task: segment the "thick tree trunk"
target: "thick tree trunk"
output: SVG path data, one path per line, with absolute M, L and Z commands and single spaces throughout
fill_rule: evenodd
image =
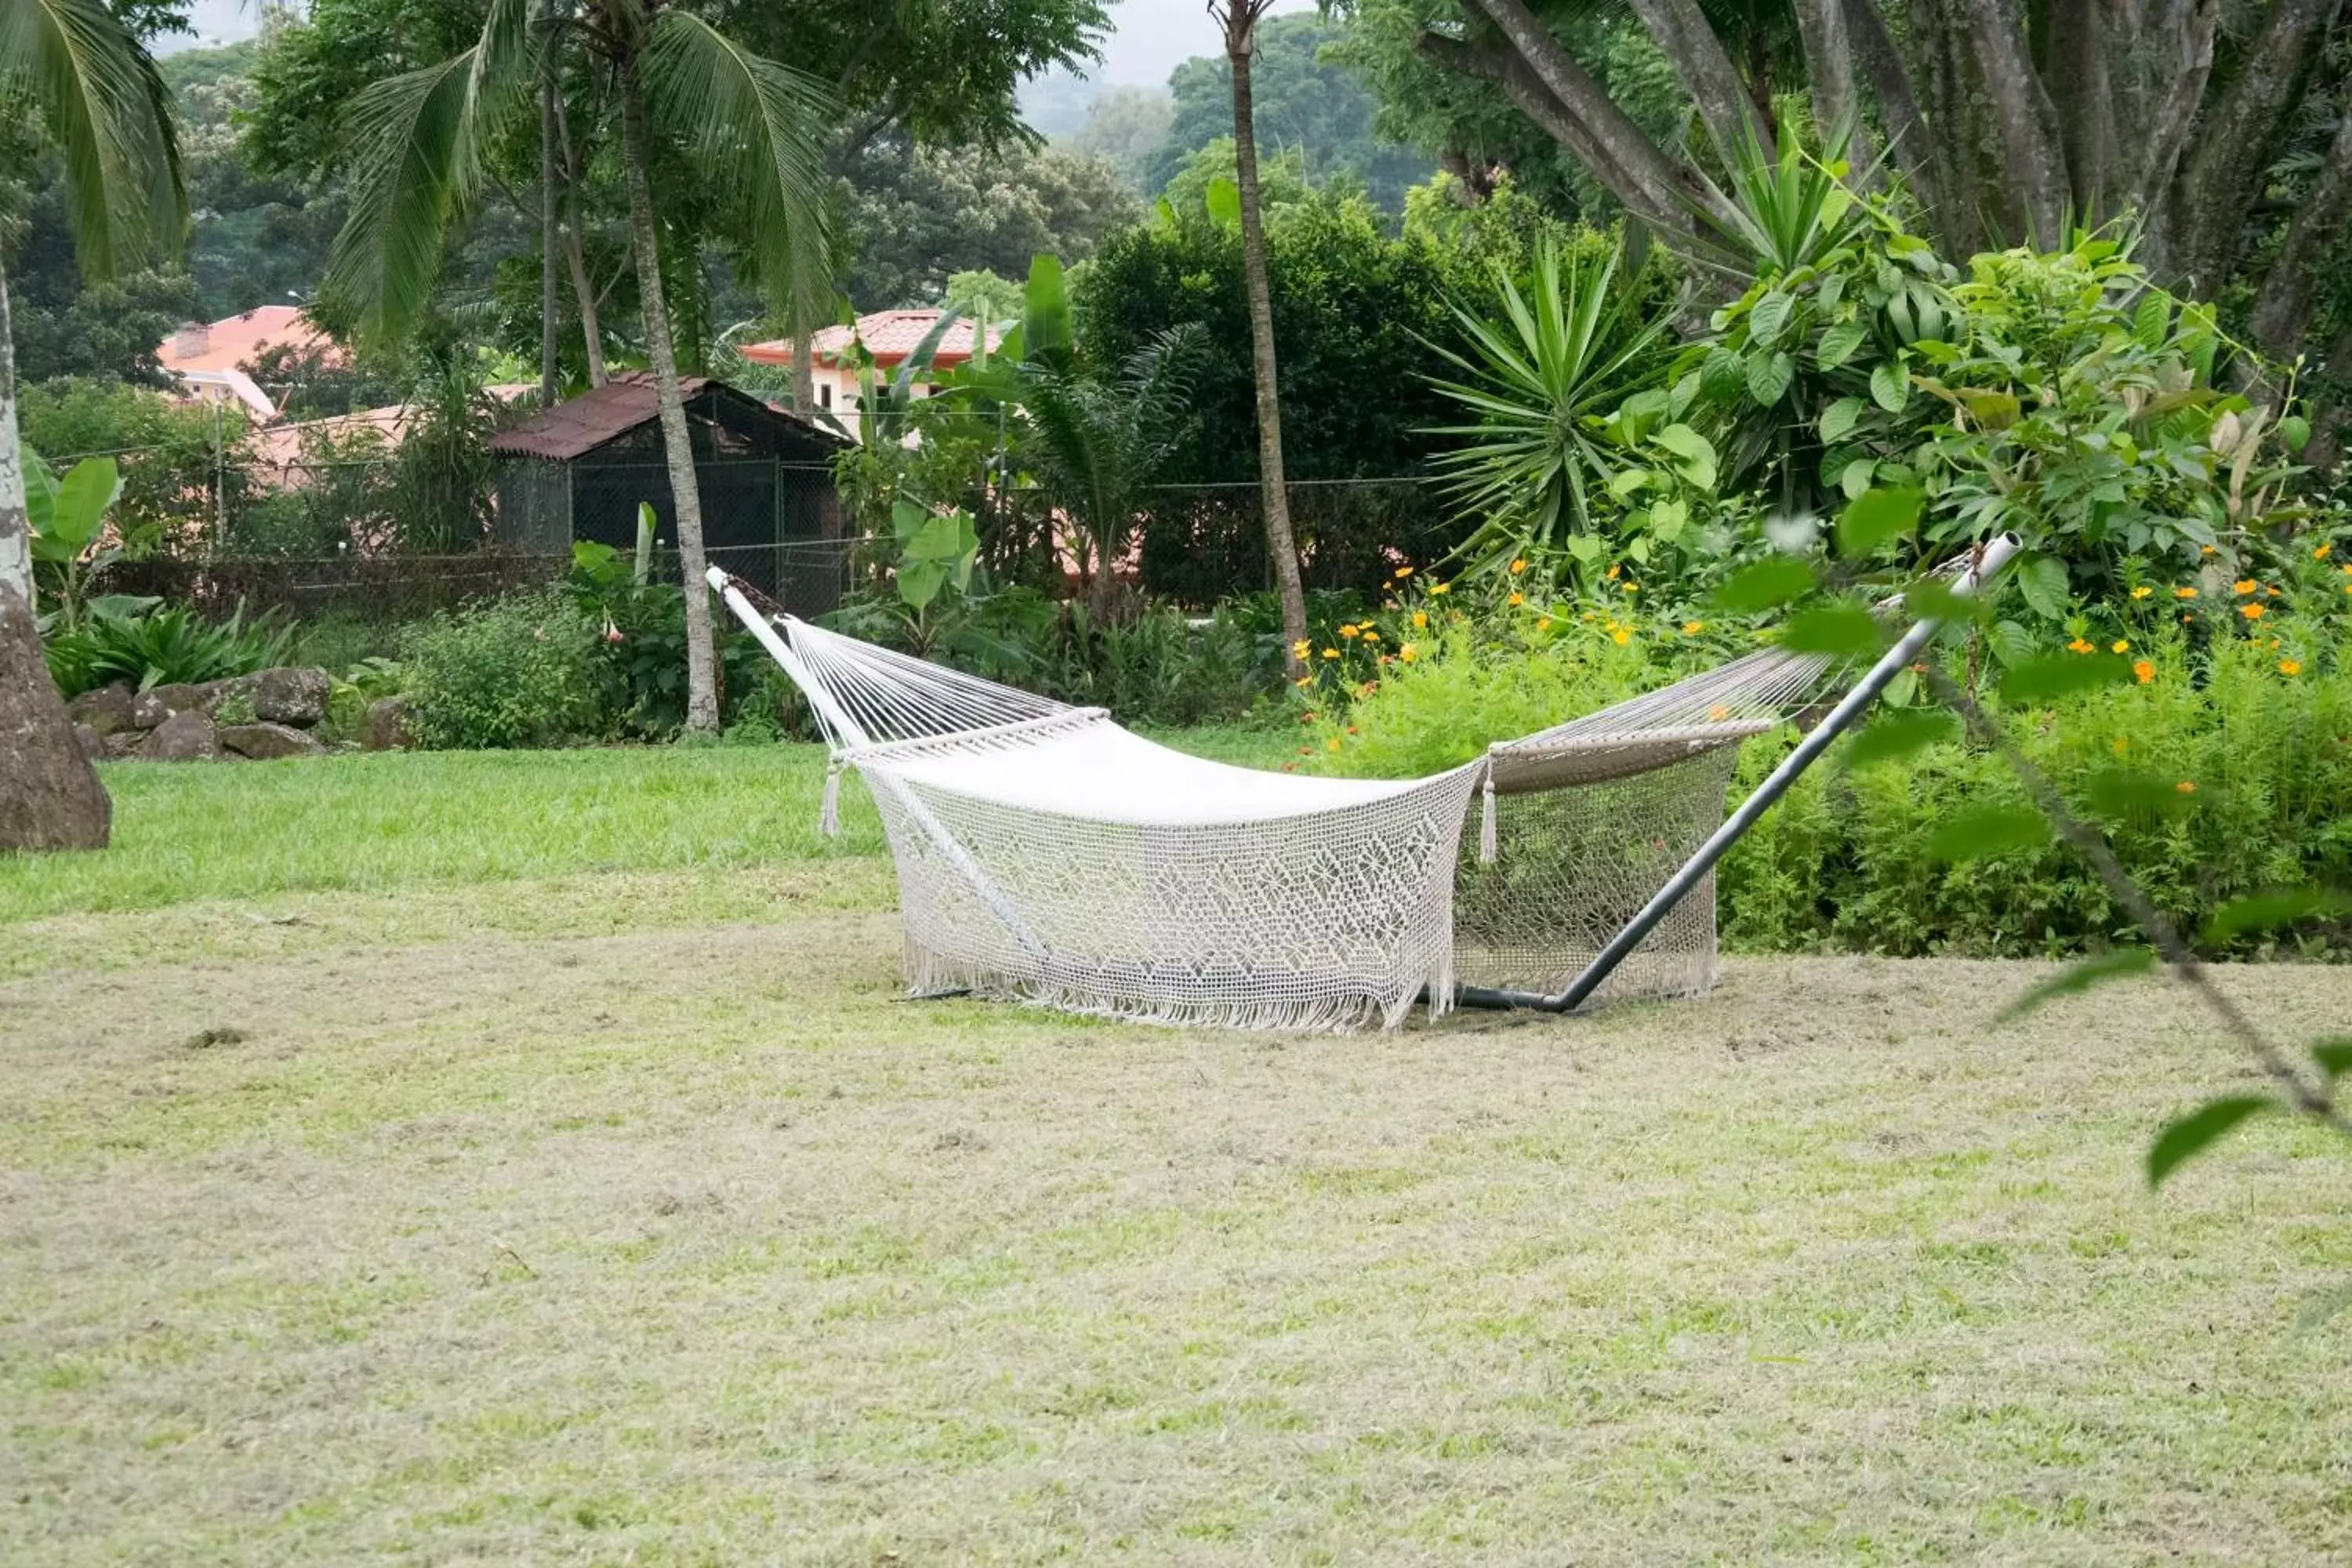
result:
M 2296 209 L 2283 243 L 2265 277 L 2249 320 L 2252 334 L 2259 346 L 2276 359 L 2291 362 L 2311 323 L 2315 296 L 2329 251 L 2352 210 L 2352 106 L 2347 106 L 2318 175 Z M 2331 358 L 2331 367 L 2340 374 L 2351 367 Z
M 1856 52 L 1845 0 L 1794 0 L 1794 10 L 1805 59 L 1814 121 L 1826 131 L 1844 128 L 1850 131 L 1848 156 L 1858 174 L 1867 169 L 1874 159 L 1867 126 L 1861 120 L 1856 79 Z
M 554 98 L 554 112 L 562 152 L 567 219 L 564 236 L 568 265 L 579 314 L 590 386 L 602 387 L 608 380 L 602 346 L 598 300 L 586 265 L 581 226 L 583 181 L 579 161 L 568 125 L 568 113 L 560 92 Z
M 541 212 L 541 365 L 540 370 L 541 407 L 552 408 L 559 398 L 560 262 L 557 100 L 559 95 L 551 34 L 554 17 L 553 0 L 543 0 L 540 16 L 545 32 L 542 37 L 540 165 Z
M 83 752 L 46 665 L 34 611 L 24 465 L 16 418 L 13 334 L 5 270 L 0 268 L 0 851 L 105 847 L 110 832 L 110 801 Z
M 1236 166 L 1243 236 L 1244 277 L 1254 357 L 1263 500 L 1268 545 L 1282 609 L 1286 651 L 1293 675 L 1302 673 L 1306 666 L 1296 650 L 1307 633 L 1299 562 L 1288 507 L 1281 432 L 1276 364 L 1255 134 L 1250 68 L 1259 0 L 1230 0 L 1227 51 L 1232 67 Z
M 686 605 L 688 669 L 687 729 L 701 732 L 715 732 L 719 721 L 701 510 L 690 433 L 684 409 L 662 281 L 655 213 L 649 189 L 649 143 L 642 89 L 635 58 L 625 58 L 619 67 L 625 172 L 643 326 L 655 375 L 659 416 L 674 500 Z
M 1694 0 L 1631 0 L 1631 5 L 1693 100 L 1724 164 L 1736 167 L 1743 158 L 1751 137 L 1769 154 L 1774 142 L 1769 128 L 1759 122 L 1727 51 Z

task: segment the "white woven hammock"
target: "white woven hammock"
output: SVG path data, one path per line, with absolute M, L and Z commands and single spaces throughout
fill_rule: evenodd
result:
M 833 752 L 823 816 L 834 831 L 838 771 L 855 766 L 878 805 L 899 876 L 908 983 L 916 995 L 966 991 L 1089 1014 L 1192 1025 L 1306 1030 L 1399 1026 L 1423 995 L 1433 1016 L 1451 1006 L 1457 984 L 1547 990 L 1564 984 L 1720 824 L 1736 745 L 1820 696 L 1830 668 L 1822 658 L 1769 650 L 1589 716 L 1506 743 L 1454 771 L 1404 783 L 1308 777 L 1230 766 L 1172 751 L 1122 729 L 1101 709 L 1070 707 L 756 608 L 732 581 L 714 570 L 712 583 L 809 699 Z M 1716 952 L 1712 884 L 1702 884 L 1614 973 L 1601 996 L 1688 994 L 1712 984 Z M 1469 803 L 1484 790 L 1478 830 L 1465 832 Z

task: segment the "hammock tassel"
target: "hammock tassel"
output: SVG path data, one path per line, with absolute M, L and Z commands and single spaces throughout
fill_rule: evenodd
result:
M 1479 864 L 1491 866 L 1496 863 L 1498 855 L 1496 794 L 1490 767 L 1484 783 L 1479 849 Z
M 824 837 L 836 838 L 840 836 L 839 804 L 839 784 L 843 763 L 837 756 L 829 764 L 823 790 L 818 832 Z

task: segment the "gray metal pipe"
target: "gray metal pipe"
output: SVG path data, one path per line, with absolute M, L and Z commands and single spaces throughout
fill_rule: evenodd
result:
M 1918 658 L 1943 624 L 1938 619 L 1922 619 L 1915 624 L 1610 942 L 1564 991 L 1551 994 L 1465 986 L 1455 989 L 1457 1006 L 1521 1008 L 1557 1013 L 1571 1012 L 1589 997 L 1674 908 L 1706 878 L 1723 856 L 1875 700 L 1896 675 Z M 2007 532 L 1987 542 L 1977 561 L 1953 582 L 1955 595 L 1971 594 L 2005 566 L 2022 545 L 2017 535 Z

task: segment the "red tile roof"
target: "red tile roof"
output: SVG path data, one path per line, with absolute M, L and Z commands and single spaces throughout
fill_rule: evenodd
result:
M 655 381 L 649 372 L 629 372 L 614 375 L 605 384 L 535 414 L 530 419 L 491 438 L 492 452 L 567 462 L 658 417 Z M 711 387 L 767 409 L 771 415 L 835 446 L 847 445 L 844 438 L 796 416 L 705 377 L 681 377 L 681 397 L 689 403 Z
M 306 318 L 299 307 L 274 305 L 262 307 L 208 324 L 192 323 L 164 340 L 157 348 L 158 362 L 165 371 L 178 374 L 229 371 L 255 358 L 268 346 L 323 350 L 330 363 L 341 363 L 341 353 L 331 337 Z
M 864 343 L 879 365 L 889 366 L 903 362 L 944 313 L 937 309 L 880 310 L 858 317 L 854 326 L 832 325 L 812 335 L 812 360 L 820 364 L 837 364 L 854 337 Z M 959 320 L 942 337 L 932 362 L 943 365 L 961 363 L 971 356 L 974 325 L 969 319 Z M 745 345 L 744 358 L 759 363 L 791 364 L 793 344 L 788 338 Z M 1003 334 L 992 327 L 987 341 L 992 352 L 1000 344 Z

